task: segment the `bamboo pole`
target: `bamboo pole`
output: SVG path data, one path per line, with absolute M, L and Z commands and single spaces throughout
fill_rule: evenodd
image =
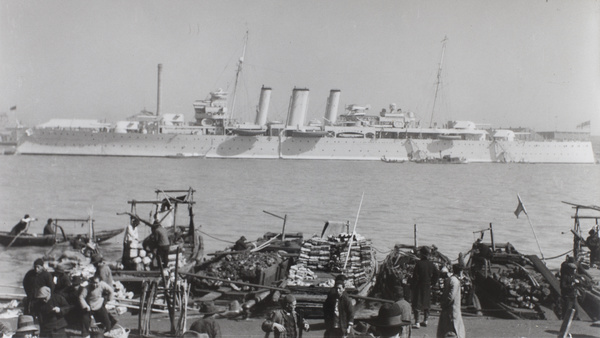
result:
M 364 196 L 364 192 L 363 191 L 361 198 L 361 199 L 357 213 L 353 230 L 350 239 L 348 243 L 348 250 L 346 259 L 344 265 L 343 270 L 345 270 L 350 256 L 352 244 L 355 233 L 356 228 L 360 212 L 361 209 Z

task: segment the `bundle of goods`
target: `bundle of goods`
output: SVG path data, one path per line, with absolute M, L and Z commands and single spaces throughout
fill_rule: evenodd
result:
M 280 265 L 284 260 L 277 252 L 255 252 L 245 251 L 247 252 L 225 253 L 218 255 L 213 259 L 197 267 L 196 270 L 201 272 L 205 275 L 233 281 L 241 281 L 251 283 L 260 284 L 268 278 L 265 274 L 273 273 L 276 274 Z M 218 287 L 224 283 L 212 280 L 202 280 L 201 283 L 205 287 Z
M 553 302 L 551 295 L 551 287 L 541 274 L 537 271 L 527 270 L 523 267 L 519 265 L 514 265 L 509 263 L 492 274 L 491 278 L 497 282 L 499 287 L 503 292 L 496 294 L 508 305 L 515 308 L 534 309 L 537 304 Z
M 374 272 L 376 267 L 375 254 L 372 246 L 371 241 L 356 233 L 349 248 L 351 234 L 341 233 L 336 236 L 332 235 L 324 239 L 318 237 L 314 237 L 304 242 L 300 250 L 300 254 L 297 263 L 297 268 L 291 266 L 288 278 L 288 284 L 297 285 L 311 285 L 308 281 L 315 279 L 306 277 L 314 276 L 311 271 L 321 271 L 335 273 L 343 273 L 348 279 L 349 284 L 356 286 L 362 285 L 366 283 Z M 306 271 L 306 273 L 298 273 L 295 271 Z
M 147 251 L 143 248 L 142 244 L 138 242 L 135 242 L 131 244 L 129 252 L 129 256 L 131 261 L 135 266 L 135 271 L 149 271 L 154 269 L 152 268 L 158 266 L 156 262 L 153 266 L 154 257 L 154 253 Z M 178 245 L 171 245 L 169 252 L 168 259 L 168 267 L 172 268 L 176 265 L 177 257 L 177 251 Z M 179 257 L 179 266 L 183 266 L 186 264 L 186 260 L 183 254 L 184 248 L 181 247 Z

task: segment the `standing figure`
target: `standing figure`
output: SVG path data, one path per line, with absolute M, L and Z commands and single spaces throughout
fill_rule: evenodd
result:
M 72 306 L 71 310 L 65 315 L 65 319 L 67 322 L 68 326 L 76 328 L 81 328 L 82 322 L 81 318 L 83 313 L 79 299 L 81 288 L 87 286 L 87 282 L 82 283 L 82 280 L 80 276 L 74 276 L 69 287 L 65 289 L 61 295 L 64 297 L 68 304 Z
M 396 303 L 400 309 L 401 317 L 403 323 L 407 323 L 410 325 L 403 325 L 399 333 L 399 338 L 407 338 L 411 336 L 411 330 L 410 323 L 412 323 L 412 311 L 411 306 L 409 302 L 405 300 L 404 295 L 404 287 L 401 285 L 395 285 L 394 290 L 395 295 Z
M 152 233 L 155 255 L 155 256 L 160 258 L 161 268 L 165 269 L 168 265 L 168 259 L 169 251 L 171 243 L 166 229 L 162 226 L 160 222 L 155 221 L 152 226 Z
M 561 293 L 562 319 L 569 314 L 571 309 L 575 308 L 575 305 L 577 301 L 577 291 L 576 287 L 579 282 L 576 271 L 578 267 L 573 263 L 567 263 L 564 270 L 564 274 L 561 274 L 560 283 Z
M 351 300 L 345 290 L 345 282 L 342 280 L 336 280 L 333 291 L 328 294 L 323 306 L 325 326 L 324 338 L 333 337 L 346 337 L 352 330 L 354 318 L 354 308 Z
M 461 284 L 460 279 L 462 276 L 462 269 L 459 264 L 452 265 L 453 273 L 444 280 L 444 288 L 441 300 L 441 311 L 437 331 L 437 337 L 442 338 L 447 337 L 448 333 L 452 333 L 459 338 L 465 338 L 466 334 L 461 311 Z
M 221 338 L 221 332 L 219 324 L 215 321 L 214 316 L 225 311 L 220 309 L 215 306 L 214 302 L 211 301 L 202 303 L 199 312 L 203 314 L 203 318 L 197 320 L 193 322 L 188 331 L 184 332 L 184 337 L 200 337 L 201 334 L 205 334 L 209 338 Z
M 430 251 L 429 247 L 424 246 L 420 250 L 421 259 L 415 265 L 411 282 L 411 286 L 413 293 L 412 305 L 414 316 L 415 324 L 412 328 L 418 328 L 422 326 L 426 327 L 428 322 L 429 312 L 431 304 L 431 285 L 437 280 L 439 272 L 434 264 L 429 259 Z M 419 322 L 419 317 L 420 311 L 423 311 L 424 318 L 422 322 Z
M 36 295 L 38 291 L 41 287 L 45 286 L 49 287 L 52 292 L 54 291 L 54 284 L 52 275 L 44 268 L 44 264 L 43 259 L 39 258 L 34 261 L 34 268 L 26 273 L 23 280 L 23 287 L 27 296 L 26 300 L 26 304 L 24 304 L 24 314 L 31 314 L 31 308 L 34 302 Z
M 274 332 L 274 338 L 302 338 L 302 331 L 309 331 L 310 327 L 309 323 L 305 321 L 303 317 L 296 312 L 296 300 L 294 296 L 289 294 L 281 299 L 281 309 L 273 310 L 264 322 L 263 321 L 262 328 L 266 333 Z
M 45 338 L 60 337 L 60 338 L 67 337 L 65 330 L 67 323 L 64 316 L 70 311 L 71 307 L 64 298 L 60 295 L 52 293 L 49 287 L 45 286 L 39 289 L 36 295 L 37 301 L 34 306 L 34 312 L 38 317 L 40 325 L 40 336 Z
M 249 243 L 246 242 L 246 238 L 243 236 L 241 236 L 235 243 L 232 249 L 232 251 L 244 251 L 249 249 L 250 247 Z
M 122 263 L 127 270 L 135 270 L 135 263 L 132 262 L 130 254 L 132 248 L 138 248 L 139 239 L 138 226 L 140 222 L 137 218 L 131 216 L 129 225 L 127 227 L 123 242 L 123 248 Z
M 588 247 L 590 251 L 590 267 L 596 267 L 600 266 L 600 242 L 599 233 L 595 229 L 591 229 L 587 238 L 585 242 Z
M 63 264 L 59 264 L 55 267 L 54 276 L 54 282 L 55 284 L 54 293 L 63 295 L 64 297 L 64 293 L 71 285 L 71 281 L 65 268 Z
M 21 233 L 26 233 L 30 225 L 30 223 L 36 220 L 35 218 L 31 218 L 27 213 L 12 229 L 9 235 L 15 236 L 20 234 Z
M 113 299 L 114 295 L 113 288 L 106 283 L 102 281 L 98 275 L 92 277 L 90 284 L 86 287 L 81 289 L 79 300 L 82 310 L 84 311 L 82 319 L 82 334 L 84 337 L 90 335 L 91 319 L 92 314 L 95 320 L 103 325 L 103 329 L 107 332 L 110 331 L 117 322 L 107 310 L 105 307 L 105 302 Z

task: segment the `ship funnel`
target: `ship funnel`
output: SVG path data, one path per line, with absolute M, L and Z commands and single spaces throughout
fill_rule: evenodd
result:
M 255 121 L 255 125 L 264 126 L 266 123 L 269 105 L 270 101 L 271 91 L 272 90 L 270 87 L 266 87 L 262 86 L 261 91 L 259 102 L 259 105 Z
M 295 128 L 304 126 L 305 117 L 307 112 L 308 104 L 309 89 L 303 88 L 294 88 L 291 101 L 289 112 L 288 121 L 286 127 L 290 127 Z
M 158 116 L 160 115 L 161 107 L 161 80 L 162 68 L 162 64 L 158 64 L 158 72 L 157 91 L 157 103 L 156 116 Z
M 332 89 L 329 96 L 327 100 L 327 105 L 325 115 L 325 125 L 331 125 L 335 124 L 337 117 L 337 112 L 339 104 L 340 94 L 341 94 L 340 90 L 336 89 Z

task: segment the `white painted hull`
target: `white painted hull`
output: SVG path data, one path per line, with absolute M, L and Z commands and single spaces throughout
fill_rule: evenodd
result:
M 149 157 L 191 157 L 224 158 L 340 160 L 373 160 L 380 161 L 383 156 L 400 160 L 410 160 L 410 155 L 417 151 L 428 157 L 450 156 L 464 158 L 469 162 L 576 163 L 595 163 L 591 141 L 479 141 L 463 140 L 397 139 L 280 137 L 274 136 L 200 135 L 170 134 L 137 134 L 97 133 L 86 131 L 63 131 L 38 129 L 31 135 L 22 138 L 17 149 L 17 154 L 46 155 L 130 156 Z

